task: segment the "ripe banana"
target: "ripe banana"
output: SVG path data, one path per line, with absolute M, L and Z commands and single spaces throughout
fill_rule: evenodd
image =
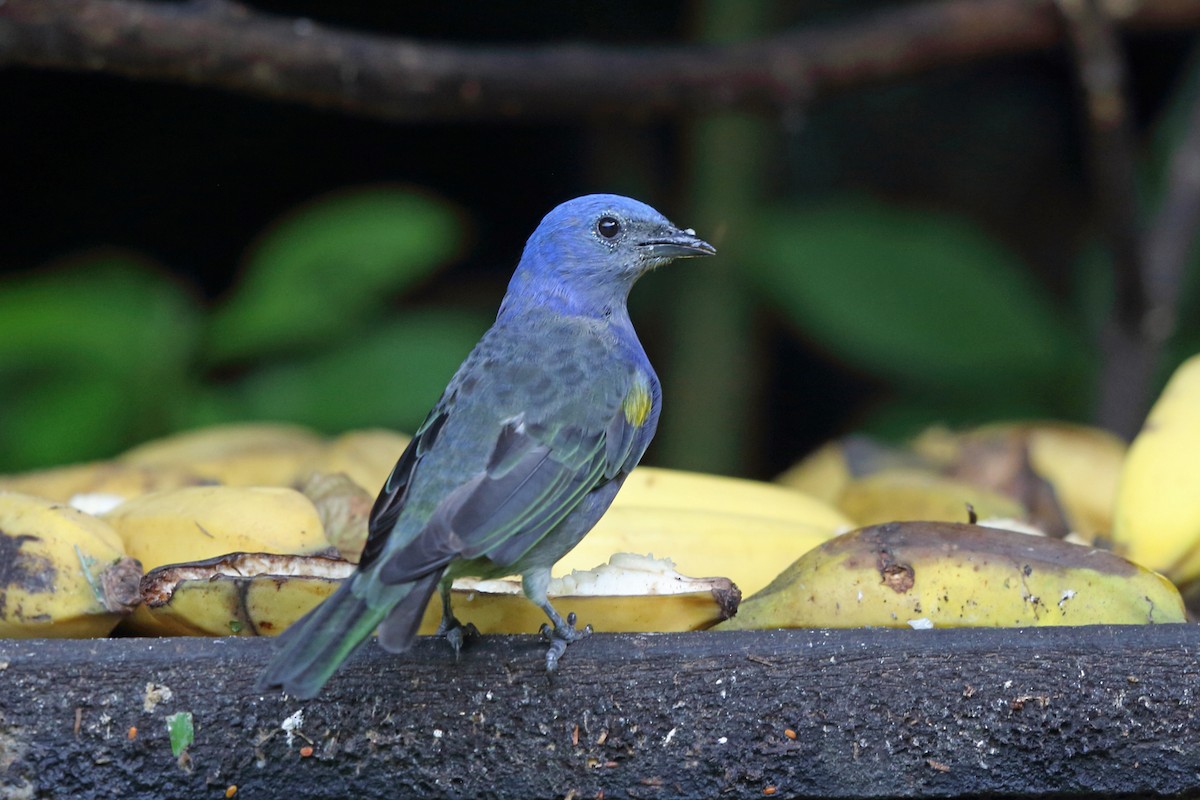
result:
M 127 499 L 153 491 L 203 484 L 205 479 L 183 467 L 146 467 L 110 461 L 98 461 L 50 468 L 23 473 L 0 476 L 0 491 L 13 491 L 66 503 L 78 494 L 105 494 Z
M 962 475 L 964 460 L 988 452 L 988 445 L 1007 441 L 1026 451 L 1031 471 L 1049 484 L 1068 528 L 1090 541 L 1099 536 L 1107 537 L 1111 533 L 1114 502 L 1119 478 L 1127 448 L 1121 438 L 1101 429 L 1065 422 L 1043 421 L 992 424 L 961 433 L 952 433 L 943 428 L 929 428 L 913 440 L 912 446 L 915 452 Z
M 722 629 L 758 629 L 788 627 L 947 627 L 984 626 L 997 627 L 1184 622 L 1187 618 L 1177 589 L 1165 578 L 1107 551 L 1014 532 L 953 523 L 908 522 L 874 526 L 837 537 L 800 558 L 767 587 L 743 603 L 737 617 L 718 626 Z
M 831 504 L 835 504 L 843 489 L 853 477 L 841 440 L 834 440 L 826 443 L 803 458 L 777 477 L 776 482 Z
M 1197 454 L 1200 450 L 1200 354 L 1184 362 L 1172 376 L 1131 446 L 1120 477 L 1116 500 L 1113 539 L 1119 551 L 1134 561 L 1162 571 L 1181 584 L 1200 578 L 1200 471 L 1197 467 Z
M 196 561 L 236 552 L 267 552 L 291 554 L 315 553 L 329 548 L 318 513 L 310 500 L 294 489 L 255 487 L 202 486 L 151 493 L 126 502 L 104 516 L 124 542 L 125 551 L 150 569 L 163 565 Z
M 318 434 L 300 426 L 269 423 L 246 423 L 215 426 L 176 434 L 140 445 L 121 455 L 118 459 L 121 463 L 150 468 L 183 468 L 214 482 L 229 486 L 289 486 L 303 467 L 321 453 L 323 444 Z
M 628 477 L 612 506 L 588 535 L 554 567 L 556 576 L 605 564 L 614 553 L 638 553 L 670 558 L 685 575 L 726 575 L 747 594 L 769 583 L 782 567 L 835 534 L 853 527 L 851 521 L 827 504 L 796 491 L 766 483 L 641 466 Z
M 1025 511 L 1019 503 L 1002 494 L 926 470 L 911 468 L 890 468 L 851 481 L 845 486 L 838 501 L 839 509 L 862 526 L 900 520 L 963 521 L 968 518 L 968 503 L 980 518 L 995 517 L 1021 519 L 1025 517 Z
M 1109 535 L 1117 481 L 1126 450 L 1123 441 L 1104 430 L 1063 422 L 999 422 L 959 433 L 938 425 L 921 432 L 907 449 L 892 448 L 862 436 L 850 436 L 824 445 L 778 477 L 777 481 L 830 501 L 862 525 L 902 519 L 961 520 L 963 503 L 972 501 L 981 517 L 1004 516 L 1023 519 L 1058 537 L 1072 531 L 1091 541 Z M 875 478 L 880 474 L 904 475 L 908 478 Z
M 864 477 L 886 469 L 897 468 L 931 468 L 919 455 L 906 450 L 889 446 L 864 435 L 851 435 L 827 443 L 811 453 L 776 478 L 777 482 L 832 504 L 836 504 L 847 485 L 854 479 Z
M 120 539 L 107 523 L 59 503 L 20 493 L 0 492 L 0 637 L 85 637 L 106 636 L 139 601 L 138 585 L 142 566 L 122 552 Z
M 277 635 L 331 593 L 354 568 L 348 562 L 316 556 L 282 556 L 242 553 L 192 564 L 168 566 L 149 572 L 142 584 L 144 603 L 131 620 L 134 631 L 149 635 Z M 687 578 L 674 571 L 668 562 L 624 554 L 614 557 L 610 565 L 551 581 L 549 596 L 577 613 L 597 630 L 649 632 L 703 629 L 735 613 L 740 593 L 727 578 Z M 475 624 L 481 633 L 527 633 L 538 630 L 545 618 L 543 612 L 522 596 L 518 580 L 482 581 L 457 580 L 452 591 L 455 613 L 462 622 Z M 435 633 L 441 616 L 440 599 L 434 597 L 427 608 L 419 633 Z
M 303 480 L 310 473 L 330 474 L 343 473 L 374 497 L 378 494 L 393 467 L 411 439 L 409 435 L 385 429 L 365 429 L 347 432 L 327 442 L 317 454 L 304 465 L 297 477 Z

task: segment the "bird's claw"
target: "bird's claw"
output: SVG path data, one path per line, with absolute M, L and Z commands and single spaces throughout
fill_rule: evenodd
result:
M 543 623 L 540 630 L 541 639 L 550 643 L 546 656 L 546 668 L 548 672 L 554 672 L 568 645 L 592 635 L 593 627 L 589 624 L 580 629 L 576 629 L 577 616 L 573 611 L 567 615 L 564 625 L 552 627 L 549 623 Z
M 456 661 L 458 661 L 463 647 L 467 639 L 479 636 L 479 631 L 473 623 L 462 624 L 455 617 L 448 620 L 443 619 L 436 633 L 443 637 L 449 644 L 454 652 Z

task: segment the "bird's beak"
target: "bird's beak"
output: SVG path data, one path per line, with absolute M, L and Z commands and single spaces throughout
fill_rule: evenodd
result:
M 651 258 L 671 258 L 690 257 L 714 255 L 716 251 L 715 247 L 696 236 L 694 230 L 690 229 L 669 231 L 663 236 L 639 243 L 639 247 L 643 249 Z

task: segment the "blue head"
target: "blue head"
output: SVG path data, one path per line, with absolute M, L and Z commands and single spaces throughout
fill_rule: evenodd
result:
M 631 286 L 641 275 L 676 258 L 712 255 L 716 250 L 689 230 L 681 230 L 650 206 L 630 198 L 609 194 L 593 194 L 566 201 L 547 214 L 528 241 L 501 308 L 501 312 L 524 305 L 557 306 L 570 313 L 600 316 L 616 309 L 623 313 Z

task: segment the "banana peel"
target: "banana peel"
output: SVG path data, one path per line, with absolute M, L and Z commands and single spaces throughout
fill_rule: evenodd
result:
M 658 559 L 627 553 L 617 553 L 604 565 L 552 579 L 548 592 L 549 599 L 563 613 L 572 612 L 598 632 L 668 632 L 704 630 L 736 614 L 741 597 L 740 589 L 727 577 L 690 578 L 678 573 L 670 559 Z M 525 598 L 518 578 L 485 581 L 462 579 L 455 581 L 452 592 L 454 613 L 463 623 L 473 623 L 481 633 L 526 633 L 539 630 L 546 617 L 542 610 Z M 425 613 L 420 632 L 428 635 L 436 631 L 441 617 L 440 602 L 431 602 Z
M 30 638 L 55 637 L 69 638 L 106 636 L 139 602 L 140 563 L 126 556 L 116 533 L 104 522 L 60 503 L 21 493 L 0 492 L 0 637 Z
M 353 563 L 319 556 L 288 556 L 254 553 L 241 553 L 190 564 L 165 566 L 148 572 L 142 582 L 143 604 L 130 620 L 130 630 L 143 635 L 255 636 L 279 634 L 336 590 L 341 580 L 353 573 Z M 609 565 L 551 581 L 550 599 L 566 611 L 574 611 L 596 630 L 644 632 L 704 629 L 735 613 L 741 592 L 726 578 L 688 578 L 675 572 L 668 561 L 616 555 Z M 538 630 L 546 618 L 541 610 L 522 596 L 519 580 L 479 581 L 462 578 L 454 583 L 452 598 L 456 615 L 463 623 L 473 623 L 481 633 L 528 633 Z M 427 606 L 419 634 L 434 634 L 441 619 L 441 601 L 435 596 Z
M 356 484 L 371 494 L 372 499 L 378 494 L 411 439 L 407 434 L 382 428 L 349 431 L 340 435 L 324 444 L 321 450 L 304 464 L 297 477 L 303 481 L 311 474 L 344 474 Z
M 374 497 L 344 473 L 328 474 L 313 472 L 300 488 L 301 493 L 312 502 L 320 518 L 327 542 L 335 548 L 343 559 L 357 563 L 367 540 L 370 514 L 375 501 Z
M 236 552 L 269 552 L 285 554 L 308 554 L 320 552 L 329 548 L 318 512 L 308 497 L 293 489 L 272 487 L 201 486 L 152 493 L 127 501 L 102 517 L 117 531 L 128 554 L 138 559 L 148 570 L 167 564 L 196 561 Z
M 763 629 L 787 627 L 1007 627 L 1185 622 L 1187 617 L 1178 591 L 1166 578 L 1107 551 L 1051 539 L 973 525 L 929 522 L 906 522 L 869 527 L 835 538 L 800 558 L 764 589 L 742 603 L 738 616 L 717 626 L 721 629 Z
M 838 533 L 854 527 L 850 519 L 825 502 L 773 484 L 681 471 L 643 467 L 633 470 L 608 511 L 587 536 L 553 568 L 556 576 L 606 563 L 616 553 L 638 553 L 669 557 L 680 571 L 688 575 L 725 575 L 748 594 L 764 586 L 788 563 Z
M 160 636 L 272 636 L 280 633 L 335 591 L 339 582 L 352 574 L 355 567 L 351 562 L 324 556 L 296 556 L 262 553 L 233 553 L 188 564 L 169 565 L 150 570 L 141 581 L 142 602 L 126 625 L 128 631 L 139 635 Z

